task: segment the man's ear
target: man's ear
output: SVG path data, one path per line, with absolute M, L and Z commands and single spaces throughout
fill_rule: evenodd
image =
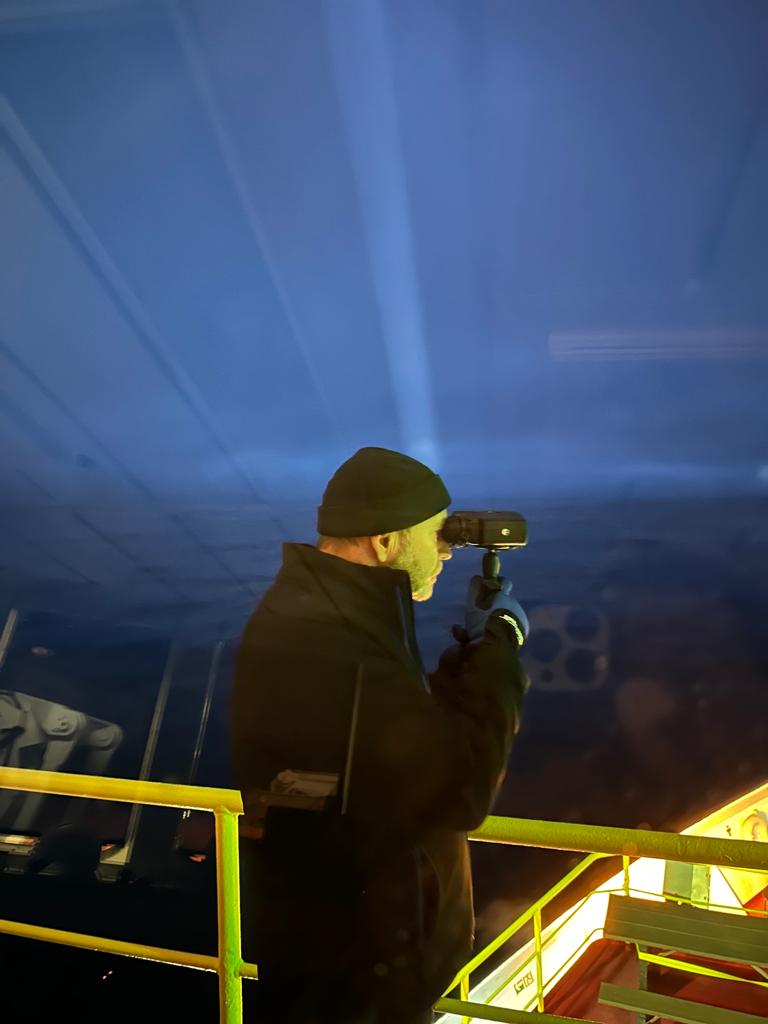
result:
M 374 536 L 370 538 L 372 548 L 378 564 L 384 564 L 396 549 L 397 545 L 397 536 L 393 533 Z

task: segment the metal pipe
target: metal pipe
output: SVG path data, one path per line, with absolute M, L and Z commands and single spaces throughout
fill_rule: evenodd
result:
M 468 975 L 461 979 L 460 986 L 460 999 L 465 1002 L 469 1001 L 470 983 L 469 977 Z M 462 1024 L 471 1024 L 472 1018 L 466 1015 L 462 1017 Z
M 188 780 L 188 785 L 193 785 L 196 777 L 209 720 L 213 694 L 218 675 L 220 661 L 224 645 L 224 641 L 218 641 L 214 646 L 210 664 L 200 721 L 194 747 Z
M 0 669 L 1 671 L 4 663 L 15 633 L 19 618 L 19 614 L 17 608 L 11 608 L 7 616 L 0 639 Z
M 644 857 L 690 863 L 699 863 L 731 868 L 736 867 L 764 872 L 768 870 L 768 845 L 743 840 L 715 838 L 593 825 L 589 825 L 489 816 L 477 831 L 471 834 L 470 838 L 478 841 L 563 850 L 601 853 L 605 855 Z
M 138 778 L 141 782 L 147 780 L 151 771 L 157 747 L 159 735 L 167 704 L 168 695 L 178 654 L 178 646 L 173 642 L 170 647 L 159 689 Z M 126 864 L 130 862 L 134 848 L 143 806 L 137 803 L 131 808 L 124 847 Z
M 760 871 L 768 871 L 768 845 L 741 840 L 712 838 L 661 832 L 491 816 L 469 837 L 476 841 L 566 850 L 595 851 L 596 856 L 618 856 L 645 857 Z M 149 805 L 208 810 L 213 806 L 222 806 L 236 814 L 243 814 L 241 794 L 235 791 L 144 781 L 0 767 L 0 788 L 130 803 L 139 802 Z
M 257 968 L 242 961 L 239 898 L 238 816 L 244 813 L 240 793 L 235 791 L 15 768 L 0 768 L 0 788 L 160 806 L 213 810 L 216 822 L 217 882 L 219 956 L 215 958 L 98 938 L 0 919 L 0 932 L 204 969 L 219 972 L 221 1020 L 234 1024 L 242 1018 L 242 977 L 257 977 Z M 520 819 L 491 817 L 470 837 L 476 840 L 568 850 L 596 850 L 492 943 L 493 949 L 530 917 L 539 933 L 538 961 L 541 957 L 541 907 L 597 858 L 620 854 L 626 869 L 628 857 L 646 857 L 713 864 L 749 870 L 768 869 L 768 852 L 759 844 L 737 840 Z M 438 1011 L 511 1024 L 524 1024 L 531 1019 L 527 1012 L 444 998 L 435 1005 Z M 460 972 L 450 988 L 461 982 L 461 993 L 467 993 L 469 972 L 489 954 L 487 949 Z M 571 1018 L 560 1018 L 541 1013 L 536 1018 L 540 1024 L 579 1024 Z
M 498 936 L 482 950 L 467 964 L 462 968 L 445 991 L 444 995 L 451 991 L 481 965 L 524 925 L 532 919 L 534 914 L 545 906 L 572 883 L 578 877 L 597 860 L 601 859 L 605 855 L 599 854 L 592 854 L 581 861 L 563 878 L 521 914 Z
M 188 785 L 194 785 L 207 729 L 212 701 L 213 692 L 217 678 L 220 659 L 224 644 L 223 641 L 218 641 L 214 646 L 209 669 L 200 720 L 197 733 L 187 781 Z M 191 815 L 191 811 L 186 808 L 182 815 L 182 822 L 186 821 Z M 180 829 L 178 827 L 174 843 L 177 846 L 180 842 Z
M 214 808 L 223 808 L 240 816 L 243 812 L 241 793 L 235 790 L 198 787 L 151 781 L 143 781 L 17 768 L 0 767 L 0 788 L 110 801 L 210 811 Z
M 87 935 L 9 920 L 0 920 L 0 933 L 59 944 L 77 948 L 145 959 L 163 963 L 209 971 L 217 971 L 219 967 L 219 958 L 194 953 L 171 950 L 106 938 Z
M 534 1014 L 530 1012 L 499 1007 L 453 999 L 442 998 L 435 1005 L 435 1009 L 440 1012 L 484 1020 L 500 1022 L 504 1024 L 595 1024 L 583 1018 L 578 1019 L 547 1014 Z
M 537 1007 L 539 1014 L 544 1012 L 543 964 L 542 951 L 542 930 L 541 909 L 537 909 L 534 915 L 533 920 L 535 952 L 536 976 L 536 985 Z
M 239 1024 L 242 1020 L 242 964 L 238 840 L 238 817 L 225 807 L 219 807 L 214 810 L 216 847 L 217 895 L 219 982 L 219 1019 L 222 1024 Z

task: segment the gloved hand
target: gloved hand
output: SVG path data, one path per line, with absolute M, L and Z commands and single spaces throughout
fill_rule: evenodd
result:
M 502 617 L 509 623 L 509 628 L 515 632 L 520 647 L 528 637 L 530 627 L 526 613 L 512 593 L 513 583 L 503 577 L 489 579 L 476 575 L 470 580 L 465 610 L 465 627 L 455 625 L 452 630 L 454 638 L 463 644 L 479 640 L 483 637 L 488 619 L 494 612 L 500 612 Z

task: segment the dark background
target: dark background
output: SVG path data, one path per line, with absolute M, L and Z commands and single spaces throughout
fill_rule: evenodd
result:
M 204 2 L 1 0 L 0 19 L 0 617 L 17 608 L 20 618 L 0 668 L 0 686 L 63 704 L 125 730 L 109 773 L 136 777 L 170 650 L 177 652 L 151 777 L 229 786 L 226 716 L 234 648 L 243 622 L 278 568 L 282 541 L 314 541 L 314 509 L 335 466 L 365 444 L 405 450 L 442 472 L 458 508 L 517 509 L 529 518 L 530 546 L 503 559 L 535 626 L 525 660 L 534 684 L 496 813 L 675 830 L 764 780 L 767 732 L 765 617 L 767 604 L 768 369 L 768 8 L 759 0 L 608 3 L 597 0 L 427 0 Z M 560 875 L 568 856 L 474 848 L 481 938 Z M 480 558 L 466 550 L 449 562 L 432 602 L 416 609 L 425 661 L 434 666 Z M 158 827 L 156 847 L 177 840 L 204 849 L 209 827 L 195 816 Z M 104 840 L 123 837 L 129 809 L 103 804 L 86 813 Z M 193 759 L 215 644 L 223 643 L 202 752 Z M 66 811 L 50 800 L 37 824 L 40 832 Z

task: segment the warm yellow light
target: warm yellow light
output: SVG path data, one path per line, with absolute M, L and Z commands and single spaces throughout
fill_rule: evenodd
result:
M 609 893 L 616 892 L 662 903 L 666 861 L 642 857 L 629 865 L 627 890 L 623 871 L 619 871 L 578 904 L 574 905 L 542 931 L 541 966 L 544 993 L 550 992 L 593 942 L 602 938 Z M 530 1010 L 535 1008 L 538 977 L 535 940 L 530 940 L 471 990 L 469 1000 L 510 1009 Z M 683 834 L 715 838 L 753 839 L 759 841 L 764 838 L 763 822 L 768 821 L 768 784 L 725 805 L 683 830 Z M 712 868 L 710 878 L 709 905 L 719 910 L 745 914 L 741 904 L 768 885 L 768 874 L 751 871 Z M 458 1024 L 461 1018 L 451 1015 L 440 1017 L 441 1024 Z

